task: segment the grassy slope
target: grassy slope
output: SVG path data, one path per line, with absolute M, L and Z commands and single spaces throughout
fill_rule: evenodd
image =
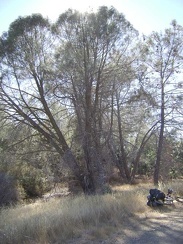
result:
M 6 244 L 7 243 L 38 243 L 42 244 L 55 243 L 62 243 L 66 240 L 80 235 L 83 230 L 93 230 L 93 234 L 101 238 L 105 236 L 105 232 L 109 233 L 114 231 L 114 229 L 125 224 L 129 217 L 133 217 L 134 213 L 151 211 L 146 205 L 146 198 L 148 193 L 148 189 L 153 186 L 146 184 L 142 185 L 130 186 L 129 185 L 114 187 L 114 193 L 101 196 L 96 196 L 86 197 L 82 196 L 72 197 L 68 197 L 60 199 L 53 199 L 46 202 L 38 202 L 33 204 L 16 206 L 11 208 L 1 209 L 0 214 L 0 243 Z M 178 182 L 171 186 L 179 192 L 182 187 L 182 182 Z M 164 186 L 162 185 L 160 189 L 166 191 L 169 185 Z

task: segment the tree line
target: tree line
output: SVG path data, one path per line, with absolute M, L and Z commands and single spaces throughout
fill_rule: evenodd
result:
M 39 14 L 18 18 L 10 25 L 9 30 L 0 37 L 0 92 L 1 128 L 5 128 L 1 134 L 1 161 L 6 163 L 8 155 L 15 155 L 21 166 L 24 161 L 36 170 L 40 169 L 48 174 L 53 173 L 59 177 L 58 171 L 64 177 L 66 168 L 79 182 L 85 194 L 104 193 L 108 186 L 108 178 L 115 166 L 118 170 L 121 178 L 126 182 L 133 182 L 136 174 L 145 167 L 151 167 L 155 185 L 158 184 L 163 167 L 173 161 L 166 174 L 173 172 L 175 162 L 181 168 L 180 160 L 182 151 L 182 88 L 183 28 L 174 20 L 164 32 L 154 32 L 148 36 L 140 35 L 125 17 L 115 9 L 102 6 L 97 12 L 83 13 L 71 9 L 61 14 L 56 22 L 52 24 Z M 6 149 L 3 152 L 3 147 L 7 142 Z M 165 152 L 169 146 L 171 151 Z M 175 148 L 179 148 L 178 153 Z

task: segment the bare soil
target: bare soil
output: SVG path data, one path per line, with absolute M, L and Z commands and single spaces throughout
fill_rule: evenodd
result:
M 93 238 L 90 232 L 84 233 L 78 238 L 68 241 L 67 244 L 137 244 L 168 244 L 172 243 L 177 244 L 183 244 L 183 203 L 176 202 L 170 206 L 164 206 L 160 208 L 156 209 L 152 209 L 152 211 L 148 211 L 145 213 L 138 214 L 135 216 L 129 217 L 127 221 L 125 220 L 121 228 L 115 227 L 113 233 L 110 232 L 109 236 L 106 235 L 105 238 L 99 239 L 101 238 Z

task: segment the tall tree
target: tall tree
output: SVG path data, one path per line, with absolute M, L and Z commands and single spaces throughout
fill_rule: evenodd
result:
M 0 44 L 1 67 L 0 99 L 8 116 L 16 122 L 24 123 L 32 127 L 42 135 L 62 157 L 67 163 L 74 174 L 81 183 L 84 191 L 88 193 L 102 192 L 106 182 L 105 175 L 105 159 L 102 154 L 104 139 L 103 134 L 104 116 L 104 112 L 108 104 L 105 100 L 109 97 L 110 82 L 109 75 L 114 68 L 120 70 L 119 61 L 126 51 L 131 39 L 136 33 L 128 21 L 113 8 L 109 9 L 102 6 L 96 14 L 92 13 L 79 14 L 78 12 L 70 10 L 60 16 L 53 29 L 54 36 L 49 22 L 40 15 L 34 15 L 23 18 L 19 18 L 11 24 L 8 33 L 2 36 Z M 58 110 L 55 114 L 53 108 L 56 104 L 58 108 L 63 109 L 63 105 L 71 115 L 72 113 L 77 120 L 77 133 L 84 155 L 84 165 L 78 162 L 62 130 L 62 125 L 58 119 Z M 114 55 L 117 57 L 114 61 L 112 55 L 119 52 L 116 50 L 120 50 L 119 55 Z M 113 64 L 115 60 L 115 68 Z
M 130 66 L 128 63 L 128 71 L 123 71 L 120 75 L 116 76 L 116 81 L 113 87 L 114 92 L 113 97 L 113 119 L 112 128 L 113 132 L 111 138 L 109 147 L 113 155 L 117 153 L 118 160 L 115 160 L 122 176 L 129 182 L 133 181 L 138 168 L 138 165 L 145 146 L 152 135 L 156 126 L 156 122 L 152 121 L 150 107 L 153 99 L 151 95 L 144 90 L 141 83 L 141 78 L 139 82 L 137 66 L 133 64 L 135 59 L 133 55 L 132 57 L 127 57 L 129 62 L 131 59 Z M 127 68 L 127 64 L 126 62 L 125 68 Z
M 155 113 L 158 117 L 159 125 L 159 138 L 157 148 L 157 153 L 155 165 L 154 176 L 154 184 L 158 185 L 160 170 L 162 150 L 163 148 L 164 132 L 166 128 L 174 126 L 177 112 L 175 108 L 176 102 L 178 98 L 182 88 L 180 82 L 178 74 L 182 68 L 182 63 L 183 45 L 182 41 L 183 35 L 183 28 L 174 21 L 173 20 L 170 29 L 166 29 L 164 33 L 160 33 L 154 32 L 145 40 L 143 48 L 143 60 L 145 56 L 148 59 L 145 62 L 148 68 L 149 74 L 150 79 L 146 81 L 149 91 L 153 94 L 156 101 L 155 109 Z
M 85 164 L 85 174 L 90 182 L 95 182 L 95 188 L 98 189 L 106 183 L 105 170 L 105 156 L 102 152 L 106 139 L 105 135 L 107 131 L 105 120 L 106 112 L 111 104 L 111 90 L 115 72 L 119 72 L 122 67 L 122 61 L 127 54 L 130 43 L 137 33 L 123 15 L 119 13 L 113 8 L 101 7 L 97 13 L 83 14 L 70 10 L 60 16 L 55 27 L 55 33 L 60 43 L 57 52 L 58 73 L 62 78 L 58 81 L 57 94 L 60 97 L 60 91 L 64 91 L 67 98 L 66 103 L 70 102 L 74 107 L 77 120 L 77 136 L 84 154 Z
M 80 169 L 75 158 L 70 149 L 56 119 L 58 112 L 54 113 L 53 107 L 56 103 L 59 105 L 58 99 L 55 99 L 51 92 L 54 88 L 54 68 L 54 41 L 49 22 L 40 15 L 34 15 L 23 18 L 19 18 L 11 24 L 8 33 L 1 38 L 1 84 L 0 93 L 1 101 L 4 106 L 4 110 L 10 118 L 14 120 L 14 122 L 21 122 L 27 124 L 40 133 L 67 162 L 76 177 L 82 182 Z

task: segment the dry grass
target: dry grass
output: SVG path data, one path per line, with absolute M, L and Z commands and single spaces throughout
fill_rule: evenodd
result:
M 6 209 L 1 209 L 0 214 L 0 243 L 6 244 L 17 243 L 30 243 L 35 244 L 62 243 L 66 240 L 75 237 L 79 237 L 83 230 L 90 230 L 90 239 L 95 238 L 103 238 L 110 233 L 114 232 L 114 228 L 119 225 L 123 225 L 128 219 L 136 213 L 149 211 L 149 209 L 146 205 L 146 197 L 148 193 L 149 185 L 140 185 L 132 186 L 128 185 L 114 188 L 114 193 L 101 196 L 96 196 L 86 197 L 82 196 L 74 197 L 68 197 L 61 199 L 54 199 L 47 202 L 40 202 L 23 206 L 18 206 Z
M 172 181 L 165 184 L 164 183 L 160 183 L 160 189 L 165 192 L 168 192 L 166 191 L 170 188 L 173 189 L 173 195 L 176 196 L 183 196 L 183 179 L 178 179 L 180 180 L 172 180 Z

